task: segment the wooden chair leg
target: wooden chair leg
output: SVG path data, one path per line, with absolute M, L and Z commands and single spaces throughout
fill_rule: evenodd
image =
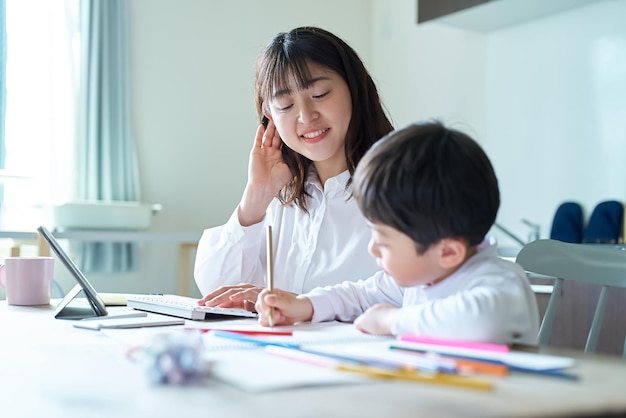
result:
M 190 290 L 189 281 L 192 276 L 189 265 L 191 261 L 190 257 L 192 253 L 197 247 L 197 243 L 180 243 L 178 251 L 178 269 L 177 292 L 178 295 L 186 296 L 190 296 Z
M 49 245 L 47 243 L 40 234 L 37 234 L 37 238 L 38 254 L 40 256 L 50 256 L 51 254 Z

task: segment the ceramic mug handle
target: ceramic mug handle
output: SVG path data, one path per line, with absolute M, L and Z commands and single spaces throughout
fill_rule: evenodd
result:
M 6 276 L 5 269 L 6 265 L 4 264 L 0 264 L 0 284 L 4 287 L 6 288 L 6 283 L 5 274 Z

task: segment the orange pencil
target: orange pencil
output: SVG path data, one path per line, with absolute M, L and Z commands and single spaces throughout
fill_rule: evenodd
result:
M 465 373 L 488 374 L 498 376 L 507 376 L 509 370 L 507 365 L 485 361 L 461 358 L 433 353 L 437 358 L 452 360 L 458 373 Z M 422 353 L 417 353 L 413 351 L 400 348 L 393 348 L 399 351 L 412 354 L 424 356 L 428 356 L 428 354 Z
M 462 374 L 467 373 L 488 374 L 498 376 L 504 376 L 508 375 L 508 369 L 507 365 L 485 362 L 465 359 L 453 358 L 456 363 L 457 371 Z

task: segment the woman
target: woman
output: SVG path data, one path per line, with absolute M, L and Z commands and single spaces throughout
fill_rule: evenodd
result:
M 393 129 L 380 100 L 375 84 L 355 51 L 342 40 L 330 32 L 314 27 L 302 27 L 276 35 L 263 51 L 257 62 L 255 91 L 257 108 L 261 124 L 257 130 L 249 162 L 248 181 L 239 205 L 225 225 L 205 230 L 199 242 L 194 271 L 196 283 L 204 296 L 198 303 L 202 305 L 240 308 L 253 310 L 257 295 L 265 287 L 266 259 L 266 226 L 271 224 L 273 231 L 274 280 L 276 287 L 295 293 L 302 293 L 316 287 L 369 277 L 376 269 L 375 261 L 368 255 L 369 229 L 351 194 L 351 178 L 357 163 L 374 142 Z

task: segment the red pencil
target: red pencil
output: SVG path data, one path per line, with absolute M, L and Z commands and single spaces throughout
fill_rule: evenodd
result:
M 256 330 L 236 329 L 214 328 L 187 327 L 185 330 L 191 330 L 205 333 L 212 331 L 224 331 L 242 334 L 246 335 L 269 336 L 292 336 L 294 331 L 288 330 L 279 330 L 275 329 L 269 330 Z

